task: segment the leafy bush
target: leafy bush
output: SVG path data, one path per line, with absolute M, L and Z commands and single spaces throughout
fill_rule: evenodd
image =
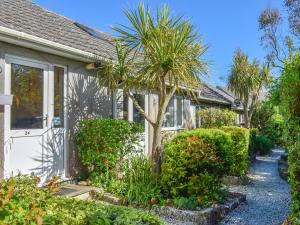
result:
M 230 175 L 237 176 L 242 176 L 246 174 L 248 170 L 249 164 L 249 155 L 248 151 L 249 141 L 249 133 L 248 129 L 231 126 L 232 127 L 222 127 L 221 129 L 230 135 L 232 140 L 232 144 L 233 162 L 230 168 Z
M 124 182 L 126 187 L 125 198 L 130 203 L 134 202 L 141 205 L 148 205 L 152 198 L 161 199 L 161 193 L 160 188 L 157 181 L 157 178 L 153 175 L 150 160 L 145 156 L 141 155 L 129 159 L 125 168 Z
M 260 154 L 261 155 L 266 155 L 270 153 L 271 153 L 271 151 L 273 147 L 273 143 L 267 136 L 263 135 L 259 135 L 257 138 L 257 150 Z
M 257 129 L 251 129 L 250 132 L 250 138 L 249 151 L 250 155 L 256 155 L 257 153 L 261 155 L 265 155 L 269 154 L 274 146 L 274 145 L 271 139 L 267 136 L 259 133 Z
M 103 119 L 93 119 L 82 122 L 76 135 L 76 141 L 80 157 L 83 163 L 88 166 L 93 184 L 103 187 L 109 192 L 123 198 L 127 202 L 131 204 L 148 205 L 152 198 L 159 198 L 161 194 L 156 179 L 152 176 L 151 166 L 147 158 L 145 158 L 137 148 L 140 139 L 138 134 L 141 130 L 140 124 L 127 122 L 123 120 Z
M 125 120 L 103 119 L 90 119 L 81 122 L 76 135 L 75 140 L 80 158 L 83 164 L 87 167 L 92 178 L 97 180 L 97 182 L 105 186 L 110 186 L 110 180 L 116 179 L 122 172 L 122 164 L 126 158 L 132 153 L 137 151 L 137 147 L 140 140 L 139 136 L 137 132 L 138 126 Z
M 250 128 L 249 141 L 249 148 L 248 153 L 249 151 L 249 157 L 252 158 L 257 154 L 258 149 L 257 145 L 258 129 L 256 128 L 252 128 L 251 130 Z
M 198 112 L 199 115 L 201 119 L 201 127 L 206 128 L 216 128 L 224 126 L 228 126 L 235 125 L 236 123 L 237 114 L 234 112 L 228 109 L 211 108 L 208 108 L 204 109 L 200 109 Z
M 45 224 L 54 225 L 58 224 L 67 225 L 71 224 L 78 225 L 110 225 L 114 224 L 121 225 L 157 225 L 164 224 L 155 215 L 139 210 L 122 207 L 104 205 L 98 202 L 92 201 L 85 201 L 62 197 L 56 197 L 52 194 L 57 190 L 57 185 L 54 180 L 44 187 L 39 188 L 37 184 L 39 181 L 36 177 L 18 176 L 9 179 L 0 181 L 0 224 Z
M 285 144 L 287 145 L 289 153 L 289 174 L 292 193 L 292 213 L 291 217 L 292 221 L 292 224 L 300 224 L 300 190 L 299 192 L 300 184 L 300 138 L 299 136 L 300 132 L 300 106 L 299 102 L 300 96 L 300 72 L 300 57 L 299 53 L 297 53 L 286 60 L 284 66 L 281 76 L 274 89 L 272 93 L 273 103 L 278 105 L 280 111 L 284 118 L 284 128 Z
M 194 196 L 190 197 L 176 197 L 174 200 L 174 206 L 175 206 L 180 209 L 196 210 L 194 209 L 196 209 L 198 205 L 197 198 Z
M 213 129 L 195 129 L 197 130 L 185 131 L 178 134 L 170 141 L 165 144 L 162 165 L 161 184 L 164 194 L 168 197 L 185 197 L 196 196 L 199 205 L 205 205 L 210 202 L 218 200 L 222 197 L 220 190 L 221 184 L 221 178 L 228 173 L 230 167 L 232 162 L 231 141 L 230 136 L 221 130 Z
M 271 101 L 272 100 L 268 99 L 258 105 L 254 113 L 251 122 L 252 120 L 252 126 L 258 129 L 260 133 L 264 135 L 272 141 L 273 145 L 283 146 L 285 145 L 283 132 L 284 130 L 284 121 L 282 116 L 279 112 L 279 107 L 277 106 L 272 105 Z

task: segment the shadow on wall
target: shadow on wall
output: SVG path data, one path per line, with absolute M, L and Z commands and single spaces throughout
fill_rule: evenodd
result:
M 69 172 L 72 177 L 82 176 L 86 175 L 86 170 L 79 161 L 75 145 L 74 144 L 74 138 L 79 122 L 86 119 L 95 117 L 106 118 L 112 117 L 112 98 L 107 92 L 106 88 L 100 87 L 97 81 L 97 78 L 93 76 L 80 74 L 77 74 L 70 78 L 69 87 L 69 96 L 67 100 L 68 104 L 68 132 L 69 154 L 68 158 L 69 166 Z
M 184 119 L 183 123 L 183 127 L 189 130 L 190 130 L 195 128 L 194 123 L 194 122 L 191 111 L 190 110 L 190 103 L 186 100 L 184 100 L 183 109 L 183 115 Z
M 100 88 L 95 77 L 84 75 L 76 74 L 70 80 L 68 89 L 69 91 L 67 102 L 67 117 L 68 127 L 66 139 L 65 141 L 65 134 L 66 130 L 63 128 L 50 128 L 43 136 L 43 140 L 41 144 L 43 149 L 42 154 L 32 159 L 38 162 L 38 166 L 31 171 L 36 175 L 41 176 L 44 182 L 54 176 L 61 175 L 64 170 L 64 157 L 67 157 L 69 175 L 72 177 L 86 176 L 86 168 L 80 163 L 74 142 L 74 138 L 79 122 L 88 118 L 101 117 L 112 117 L 112 99 L 106 92 L 106 88 Z M 64 155 L 64 144 L 67 140 L 68 146 L 68 155 Z

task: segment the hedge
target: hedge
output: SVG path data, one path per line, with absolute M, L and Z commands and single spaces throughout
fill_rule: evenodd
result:
M 248 151 L 249 141 L 249 131 L 248 129 L 232 126 L 228 127 L 222 127 L 221 129 L 230 135 L 232 140 L 232 145 L 233 161 L 232 165 L 231 165 L 229 173 L 234 176 L 242 176 L 246 174 L 248 170 L 249 166 L 249 155 Z
M 171 140 L 165 144 L 162 163 L 161 184 L 164 194 L 168 197 L 176 198 L 179 197 L 189 197 L 193 196 L 197 197 L 198 204 L 204 205 L 210 202 L 218 200 L 222 197 L 220 193 L 221 181 L 222 177 L 227 174 L 232 164 L 233 158 L 231 147 L 232 143 L 230 136 L 223 131 L 216 129 L 195 129 L 197 130 L 185 131 L 178 134 Z

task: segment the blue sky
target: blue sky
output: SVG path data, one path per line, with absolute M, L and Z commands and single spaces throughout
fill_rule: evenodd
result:
M 283 10 L 283 0 L 188 0 L 184 1 L 174 0 L 145 0 L 143 2 L 149 5 L 153 10 L 161 6 L 166 3 L 170 6 L 171 12 L 177 15 L 183 15 L 189 18 L 199 32 L 204 42 L 208 44 L 210 47 L 205 57 L 210 63 L 210 75 L 207 81 L 215 85 L 225 85 L 234 50 L 239 47 L 244 51 L 252 58 L 256 57 L 260 60 L 263 60 L 265 52 L 260 45 L 259 39 L 260 35 L 258 28 L 258 19 L 260 12 L 268 6 L 276 7 Z M 140 0 L 113 0 L 109 1 L 93 0 L 76 1 L 72 0 L 33 0 L 35 3 L 87 25 L 97 28 L 106 32 L 113 33 L 110 27 L 119 23 L 124 24 L 128 23 L 122 11 L 127 8 L 135 8 Z

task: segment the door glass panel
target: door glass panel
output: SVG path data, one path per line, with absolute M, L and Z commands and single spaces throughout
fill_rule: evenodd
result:
M 64 127 L 64 69 L 59 67 L 54 67 L 54 113 L 53 126 L 56 127 Z
M 43 100 L 43 70 L 38 68 L 15 64 L 11 64 L 11 93 L 14 95 L 13 104 L 11 108 L 11 129 L 43 129 Z

